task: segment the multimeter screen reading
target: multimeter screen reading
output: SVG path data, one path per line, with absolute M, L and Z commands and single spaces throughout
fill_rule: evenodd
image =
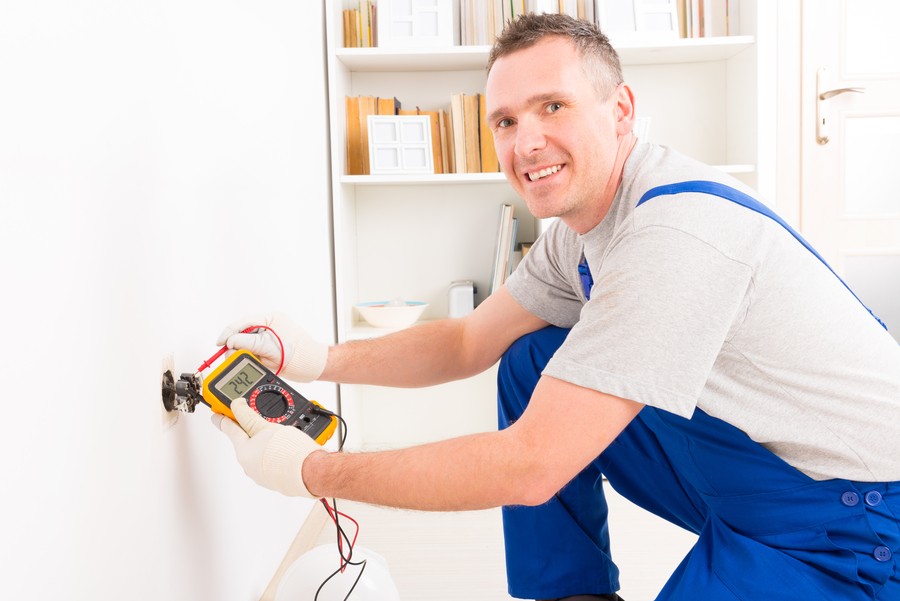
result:
M 250 362 L 245 362 L 238 371 L 228 379 L 220 382 L 217 386 L 218 389 L 233 401 L 243 396 L 258 382 L 263 378 L 264 373 L 257 368 Z

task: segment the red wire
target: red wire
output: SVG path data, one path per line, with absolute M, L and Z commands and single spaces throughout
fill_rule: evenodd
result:
M 249 333 L 258 329 L 264 329 L 270 331 L 275 337 L 279 344 L 281 352 L 281 361 L 275 375 L 278 375 L 282 370 L 284 363 L 285 355 L 283 342 L 275 330 L 268 326 L 264 325 L 253 325 L 242 330 L 241 333 Z M 228 350 L 228 346 L 223 346 L 213 355 L 210 358 L 203 362 L 196 372 L 198 374 L 209 367 Z
M 350 516 L 331 507 L 326 499 L 320 499 L 327 510 L 330 517 L 337 527 L 339 528 L 337 516 L 340 516 L 346 518 L 352 522 L 356 528 L 353 538 L 350 542 L 350 546 L 351 552 L 356 543 L 360 528 L 359 524 L 355 519 Z M 347 563 L 344 558 L 342 545 L 343 537 L 338 536 L 338 545 L 341 562 L 340 569 L 342 573 L 346 569 Z

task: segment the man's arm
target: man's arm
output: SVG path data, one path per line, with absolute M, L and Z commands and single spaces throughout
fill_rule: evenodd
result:
M 356 383 L 400 387 L 415 387 L 428 386 L 459 379 L 480 373 L 495 363 L 506 349 L 519 337 L 547 325 L 544 321 L 528 312 L 515 301 L 504 286 L 478 306 L 473 313 L 461 319 L 445 319 L 423 324 L 382 337 L 366 340 L 351 341 L 330 347 L 324 372 L 318 379 L 342 383 Z
M 307 489 L 315 496 L 340 498 L 384 506 L 422 510 L 471 510 L 506 505 L 538 505 L 548 500 L 607 447 L 643 407 L 640 403 L 598 392 L 550 377 L 545 376 L 540 379 L 528 407 L 518 421 L 504 431 L 472 435 L 400 450 L 369 453 L 341 453 L 315 452 L 308 456 L 302 466 L 302 477 Z

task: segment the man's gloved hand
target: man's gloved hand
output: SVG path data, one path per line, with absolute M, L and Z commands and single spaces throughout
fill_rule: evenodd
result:
M 245 399 L 241 398 L 232 403 L 231 408 L 240 425 L 220 414 L 213 414 L 213 423 L 231 439 L 239 462 L 247 475 L 260 485 L 288 496 L 300 496 L 316 499 L 307 489 L 302 478 L 302 465 L 307 456 L 323 449 L 307 435 L 296 428 L 269 422 L 248 407 Z
M 325 368 L 328 352 L 328 345 L 316 341 L 305 331 L 281 313 L 273 313 L 253 319 L 245 319 L 235 322 L 224 329 L 217 340 L 218 345 L 226 345 L 230 348 L 247 350 L 257 356 L 271 371 L 277 371 L 282 360 L 281 349 L 275 336 L 268 330 L 260 329 L 255 333 L 240 333 L 246 328 L 256 325 L 268 326 L 278 334 L 284 346 L 284 363 L 281 375 L 287 379 L 299 382 L 310 382 L 319 378 Z

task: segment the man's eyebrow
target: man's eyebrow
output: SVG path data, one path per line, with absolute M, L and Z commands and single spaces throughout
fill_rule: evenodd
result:
M 553 100 L 561 100 L 567 96 L 561 92 L 547 92 L 545 93 L 536 94 L 528 98 L 524 104 L 527 106 L 531 106 L 537 104 L 543 104 Z M 508 107 L 500 107 L 489 114 L 486 119 L 487 124 L 489 125 L 493 123 L 502 115 L 510 113 Z

